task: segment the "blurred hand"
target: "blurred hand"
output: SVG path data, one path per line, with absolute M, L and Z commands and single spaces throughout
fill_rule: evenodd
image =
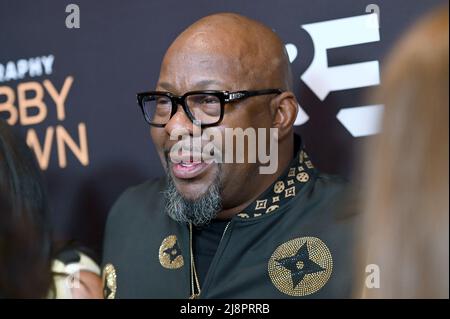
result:
M 96 274 L 92 272 L 86 271 L 81 271 L 79 277 L 80 283 L 79 287 L 75 288 L 71 288 L 72 295 L 73 299 L 103 299 L 102 285 L 102 281 L 100 277 Z

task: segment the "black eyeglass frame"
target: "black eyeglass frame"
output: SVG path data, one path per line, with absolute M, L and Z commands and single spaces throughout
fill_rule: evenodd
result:
M 196 120 L 185 102 L 188 97 L 192 95 L 205 94 L 215 96 L 220 100 L 220 117 L 216 122 L 207 124 L 201 124 L 201 128 L 204 128 L 214 126 L 218 124 L 223 120 L 224 114 L 224 107 L 226 103 L 230 103 L 245 99 L 250 97 L 273 94 L 280 94 L 285 91 L 281 89 L 264 89 L 262 90 L 257 90 L 247 91 L 249 90 L 231 92 L 227 91 L 208 90 L 198 91 L 190 91 L 181 96 L 177 96 L 169 92 L 161 91 L 152 91 L 137 93 L 137 100 L 143 114 L 144 118 L 149 125 L 156 127 L 164 127 L 168 123 L 162 124 L 151 123 L 151 122 L 146 113 L 144 107 L 144 100 L 146 97 L 151 95 L 164 96 L 168 97 L 171 101 L 172 107 L 171 113 L 168 122 L 177 111 L 179 105 L 181 105 L 184 111 L 192 123 Z

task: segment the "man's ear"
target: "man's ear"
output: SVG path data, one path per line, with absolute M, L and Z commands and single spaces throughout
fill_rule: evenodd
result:
M 280 141 L 288 134 L 292 131 L 292 127 L 296 119 L 298 111 L 298 103 L 293 92 L 287 91 L 276 96 L 271 102 L 272 117 L 273 117 L 272 127 L 278 128 L 278 137 Z

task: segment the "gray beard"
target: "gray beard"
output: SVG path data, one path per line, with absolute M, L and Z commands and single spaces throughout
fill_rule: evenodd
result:
M 165 198 L 165 211 L 172 219 L 180 223 L 191 223 L 196 226 L 199 226 L 207 224 L 218 215 L 221 209 L 221 197 L 220 166 L 219 164 L 219 171 L 214 181 L 203 195 L 194 200 L 190 200 L 183 197 L 177 190 L 172 177 L 170 173 L 167 174 L 167 185 L 166 189 L 163 193 Z

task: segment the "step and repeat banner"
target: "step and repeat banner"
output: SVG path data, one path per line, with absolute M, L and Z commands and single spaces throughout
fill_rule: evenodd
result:
M 111 205 L 124 189 L 147 179 L 164 175 L 150 138 L 149 130 L 136 103 L 135 92 L 152 90 L 157 80 L 161 61 L 166 49 L 181 31 L 201 17 L 217 12 L 235 12 L 260 21 L 275 30 L 285 43 L 293 69 L 295 88 L 300 110 L 295 129 L 303 138 L 310 156 L 321 170 L 350 177 L 355 167 L 354 154 L 369 136 L 376 134 L 384 106 L 370 98 L 370 92 L 380 84 L 384 58 L 400 35 L 419 17 L 434 7 L 448 1 L 428 0 L 366 0 L 238 0 L 216 0 L 50 1 L 0 0 L 0 117 L 20 131 L 35 154 L 46 179 L 50 195 L 52 220 L 56 238 L 60 240 L 75 239 L 100 253 L 105 220 Z

